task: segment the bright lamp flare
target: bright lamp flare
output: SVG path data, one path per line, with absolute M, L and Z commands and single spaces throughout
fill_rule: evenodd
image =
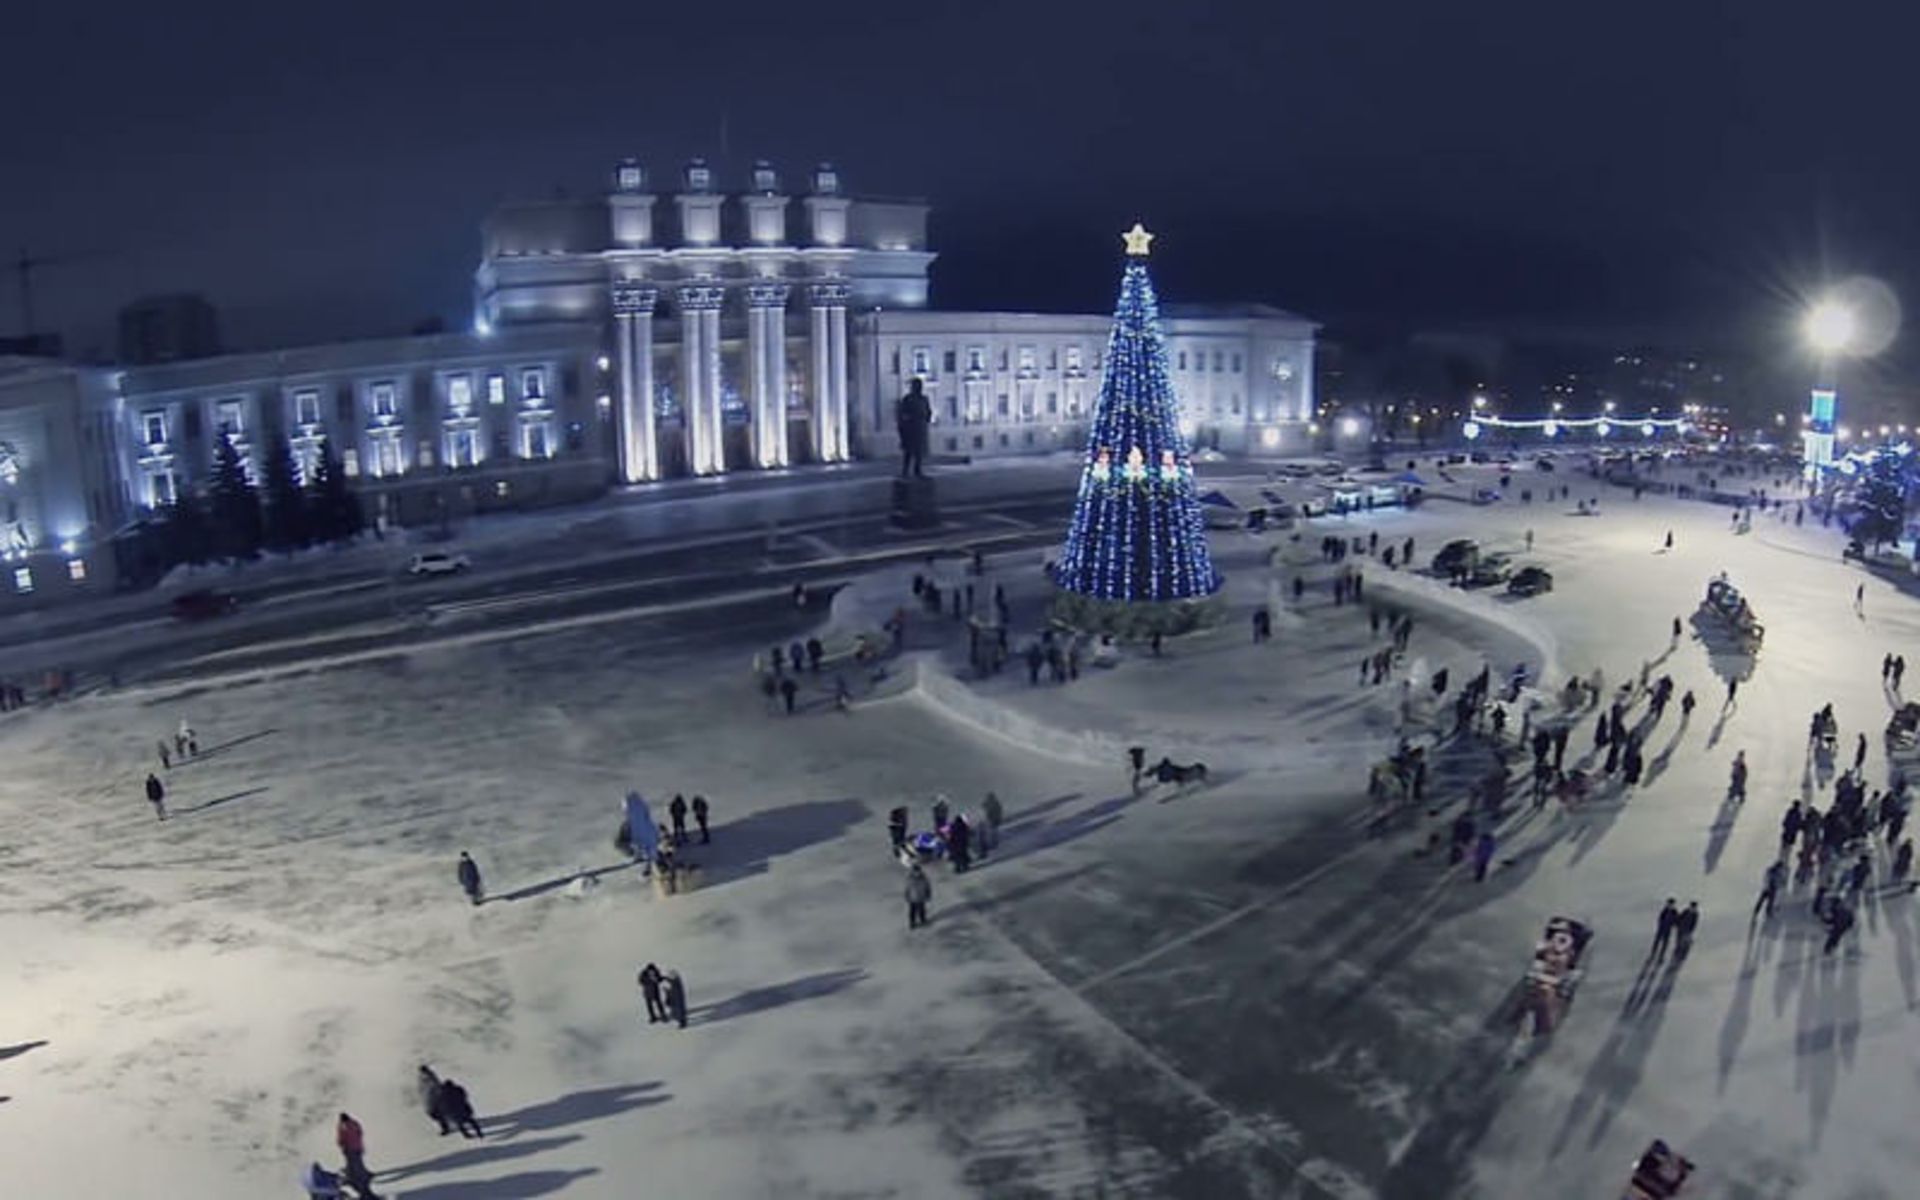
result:
M 1815 305 L 1806 316 L 1805 334 L 1814 348 L 1823 353 L 1835 353 L 1845 350 L 1854 339 L 1857 331 L 1857 321 L 1852 309 L 1836 301 L 1826 300 Z

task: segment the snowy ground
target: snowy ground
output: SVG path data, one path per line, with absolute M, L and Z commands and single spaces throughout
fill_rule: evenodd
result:
M 954 633 L 919 630 L 921 687 L 838 714 L 817 690 L 798 717 L 769 716 L 737 670 L 746 652 L 809 628 L 776 598 L 374 661 L 253 685 L 107 695 L 0 719 L 0 936 L 15 967 L 0 1016 L 0 1133 L 11 1194 L 287 1196 L 305 1158 L 332 1159 L 330 1123 L 342 1108 L 363 1119 L 383 1194 L 434 1199 L 551 1196 L 1468 1196 L 1609 1195 L 1648 1138 L 1663 1135 L 1700 1163 L 1704 1197 L 1902 1196 L 1919 1159 L 1903 1126 L 1914 1091 L 1915 916 L 1908 896 L 1878 898 L 1845 956 L 1823 962 L 1804 896 L 1751 938 L 1746 917 L 1788 797 L 1827 786 L 1802 754 L 1807 713 L 1831 698 L 1847 745 L 1866 728 L 1881 783 L 1879 656 L 1915 642 L 1920 606 L 1838 560 L 1833 534 L 1762 521 L 1736 538 L 1722 509 L 1607 492 L 1603 517 L 1572 517 L 1565 506 L 1431 504 L 1418 513 L 1319 521 L 1312 529 L 1419 539 L 1419 562 L 1460 532 L 1517 549 L 1529 527 L 1558 590 L 1522 605 L 1395 580 L 1363 559 L 1373 597 L 1416 614 L 1413 654 L 1427 670 L 1525 654 L 1617 682 L 1651 659 L 1704 702 L 1684 729 L 1673 711 L 1651 735 L 1652 777 L 1630 800 L 1509 818 L 1498 868 L 1484 885 L 1413 851 L 1452 809 L 1376 840 L 1362 836 L 1360 764 L 1392 735 L 1394 686 L 1355 688 L 1365 610 L 1330 608 L 1316 566 L 1305 609 L 1256 650 L 1245 642 L 1263 540 L 1231 534 L 1216 543 L 1235 580 L 1235 613 L 1222 628 L 1066 687 L 1028 688 L 1023 669 L 976 686 L 952 678 Z M 969 877 L 936 876 L 933 927 L 909 937 L 884 842 L 884 811 L 943 791 L 969 805 L 990 787 L 1008 802 L 1003 853 Z M 617 799 L 627 787 L 706 794 L 718 820 L 698 891 L 661 898 L 626 870 L 608 871 Z M 1521 1061 L 1486 1023 L 1518 977 L 1542 920 L 1559 911 L 1596 925 L 1590 973 L 1563 1028 Z M 1666 632 L 1721 568 L 1750 593 L 1769 634 L 1736 708 L 1719 711 L 1732 658 Z M 1130 737 L 1242 755 L 1208 790 L 1134 796 L 1104 747 Z M 406 1089 L 421 1060 L 466 1082 L 495 1137 L 461 1145 L 437 1138 Z M 1629 1002 L 1659 900 L 1698 898 L 1706 918 L 1683 969 Z M 156 824 L 138 793 L 156 739 L 185 714 L 215 753 L 167 774 L 175 819 Z M 632 975 L 648 959 L 684 972 L 695 1011 L 688 1031 L 645 1026 Z M 469 908 L 451 877 L 459 849 L 474 851 L 498 900 Z M 1722 809 L 1727 762 L 1743 747 L 1754 767 L 1746 808 Z M 1449 800 L 1484 763 L 1464 749 L 1443 757 L 1435 794 Z

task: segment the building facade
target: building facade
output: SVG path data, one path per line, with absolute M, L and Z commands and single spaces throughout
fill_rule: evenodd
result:
M 768 163 L 755 163 L 741 193 L 725 195 L 708 164 L 695 159 L 662 197 L 637 163 L 621 163 L 605 196 L 501 207 L 484 224 L 471 330 L 103 368 L 27 363 L 0 369 L 0 553 L 33 568 L 0 596 L 44 603 L 53 576 L 93 590 L 112 585 L 112 556 L 93 553 L 125 525 L 162 512 L 187 489 L 203 490 L 223 431 L 257 478 L 261 449 L 284 437 L 303 477 L 329 446 L 377 524 L 421 525 L 479 512 L 587 499 L 613 486 L 751 470 L 779 470 L 897 453 L 892 403 L 917 376 L 935 400 L 934 455 L 974 457 L 1081 449 L 1103 370 L 1110 316 L 948 312 L 930 309 L 926 203 L 849 196 L 832 166 L 817 167 L 795 197 Z M 1164 306 L 1170 365 L 1196 445 L 1252 454 L 1305 450 L 1313 408 L 1314 324 L 1274 308 Z

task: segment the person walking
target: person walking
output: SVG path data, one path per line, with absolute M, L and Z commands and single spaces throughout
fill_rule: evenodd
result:
M 1864 583 L 1857 584 L 1854 600 L 1854 608 L 1857 613 L 1863 612 L 1864 598 Z
M 452 1131 L 454 1127 L 448 1118 L 441 1094 L 442 1081 L 429 1065 L 423 1064 L 418 1069 L 416 1084 L 418 1098 L 428 1116 L 438 1124 L 440 1136 L 444 1136 Z
M 1800 832 L 1806 813 L 1801 801 L 1796 799 L 1790 805 L 1781 821 L 1781 850 L 1783 855 L 1790 849 Z
M 1126 752 L 1130 771 L 1131 785 L 1134 791 L 1138 791 L 1145 766 L 1146 747 L 1135 745 L 1129 747 Z
M 1734 706 L 1736 701 L 1739 679 L 1734 676 L 1728 676 L 1726 697 L 1723 706 L 1723 711 Z
M 817 636 L 808 637 L 805 647 L 810 668 L 815 673 L 819 672 L 824 655 L 824 645 Z
M 780 680 L 778 685 L 780 694 L 784 703 L 785 711 L 788 715 L 794 714 L 796 709 L 795 704 L 798 687 L 792 676 L 783 676 Z
M 664 1001 L 669 1014 L 677 1025 L 683 1029 L 687 1027 L 688 1006 L 684 983 L 677 969 L 666 972 L 663 983 Z
M 460 855 L 457 871 L 458 881 L 473 905 L 477 906 L 483 902 L 484 890 L 480 870 L 468 852 L 463 850 Z
M 916 862 L 908 868 L 904 892 L 908 910 L 909 930 L 928 924 L 927 907 L 931 897 L 931 883 L 922 866 Z
M 675 793 L 668 807 L 669 814 L 672 825 L 672 838 L 677 845 L 685 845 L 687 840 L 686 828 L 687 804 L 682 794 Z
M 1670 552 L 1674 544 L 1674 539 L 1672 531 L 1668 530 L 1665 535 L 1663 550 Z
M 1689 719 L 1696 704 L 1694 693 L 1689 689 L 1683 695 L 1681 701 L 1681 709 L 1683 722 Z
M 1853 768 L 1856 772 L 1862 770 L 1868 751 L 1868 743 L 1865 733 L 1861 732 L 1857 736 L 1856 748 L 1854 756 Z
M 1656 935 L 1649 953 L 1651 959 L 1657 960 L 1663 957 L 1673 936 L 1679 913 L 1677 901 L 1670 897 L 1666 901 L 1656 919 Z
M 696 794 L 692 801 L 691 810 L 700 833 L 701 844 L 705 845 L 710 843 L 709 819 L 709 805 L 703 795 Z
M 1911 838 L 1901 841 L 1895 855 L 1892 871 L 1892 877 L 1898 883 L 1905 883 L 1912 871 L 1913 859 L 1913 844 Z
M 1773 914 L 1776 900 L 1788 877 L 1788 870 L 1783 857 L 1772 862 L 1764 872 L 1762 888 L 1752 913 L 1753 919 L 1770 918 Z
M 145 780 L 145 795 L 155 811 L 158 820 L 165 821 L 168 816 L 165 804 L 165 789 L 160 779 L 150 771 Z
M 464 1087 L 452 1078 L 446 1078 L 441 1085 L 442 1103 L 446 1113 L 464 1137 L 476 1139 L 484 1138 L 484 1132 L 475 1115 L 470 1098 Z
M 638 973 L 637 982 L 642 993 L 649 1024 L 664 1022 L 668 1017 L 662 994 L 663 974 L 654 962 L 648 962 Z
M 1830 956 L 1854 925 L 1855 918 L 1851 907 L 1839 899 L 1834 899 L 1828 905 L 1826 919 L 1828 934 L 1823 947 L 1823 955 Z
M 1729 798 L 1737 802 L 1745 801 L 1748 769 L 1743 749 L 1737 752 L 1730 771 Z
M 171 756 L 166 742 L 162 739 L 155 742 L 163 771 L 171 768 Z M 0 707 L 0 711 L 5 710 Z
M 1676 616 L 1672 619 L 1671 628 L 1671 644 L 1676 646 L 1681 638 L 1683 629 L 1681 618 Z
M 346 1112 L 340 1112 L 336 1126 L 336 1143 L 345 1160 L 347 1177 L 351 1182 L 356 1175 L 369 1175 L 365 1163 L 365 1151 L 364 1130 L 360 1123 Z
M 1857 859 L 1849 871 L 1846 883 L 1849 897 L 1857 897 L 1865 888 L 1870 879 L 1872 866 L 1870 856 L 1863 852 Z
M 956 813 L 947 827 L 946 837 L 948 848 L 948 855 L 956 874 L 968 871 L 971 866 L 971 827 L 963 813 Z
M 1484 882 L 1497 846 L 1497 840 L 1491 828 L 1480 832 L 1475 842 L 1473 850 L 1474 876 L 1476 882 Z
M 1688 906 L 1677 915 L 1674 924 L 1674 960 L 1676 964 L 1689 954 L 1699 919 L 1699 914 L 1697 901 L 1690 901 Z

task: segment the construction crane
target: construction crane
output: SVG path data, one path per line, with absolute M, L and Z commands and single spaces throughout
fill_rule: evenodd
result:
M 8 265 L 17 277 L 20 319 L 20 335 L 29 340 L 36 334 L 34 307 L 34 272 L 42 268 L 65 265 L 109 256 L 103 253 L 79 253 L 54 256 L 36 256 L 23 246 L 13 261 Z

